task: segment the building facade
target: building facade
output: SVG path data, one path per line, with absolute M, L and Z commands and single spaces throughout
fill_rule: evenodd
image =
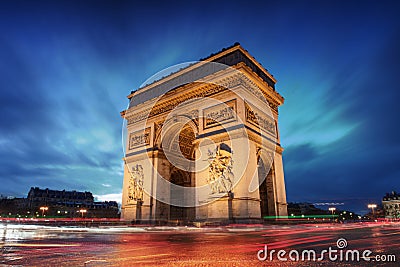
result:
M 240 44 L 236 44 L 202 60 L 180 68 L 176 71 L 140 88 L 129 95 L 129 107 L 120 113 L 126 120 L 126 139 L 122 207 L 122 218 L 127 221 L 166 222 L 260 222 L 264 216 L 287 216 L 287 208 L 282 159 L 282 151 L 278 128 L 278 108 L 285 100 L 275 89 L 276 79 L 254 59 Z
M 113 201 L 96 202 L 91 192 L 84 192 L 60 190 L 42 189 L 32 186 L 26 198 L 16 198 L 0 200 L 0 214 L 5 215 L 29 217 L 48 216 L 72 218 L 76 217 L 97 218 L 119 218 L 119 208 L 117 202 Z
M 382 204 L 385 216 L 385 218 L 389 218 L 391 219 L 396 218 L 400 218 L 400 194 L 394 191 L 390 192 L 392 193 L 388 193 L 383 197 L 382 202 Z

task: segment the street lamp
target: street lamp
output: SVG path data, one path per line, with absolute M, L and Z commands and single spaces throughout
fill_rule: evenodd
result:
M 85 209 L 80 209 L 79 211 L 81 214 L 83 219 L 84 216 L 84 212 L 85 213 L 88 211 Z
M 334 213 L 336 209 L 335 207 L 330 207 L 328 210 L 332 212 L 332 222 L 334 219 Z
M 376 204 L 368 204 L 368 209 L 369 207 L 372 211 L 372 217 L 376 217 L 374 215 L 374 209 L 378 207 L 377 206 Z
M 44 217 L 44 212 L 48 210 L 48 207 L 44 206 L 43 206 L 39 208 L 42 212 L 42 217 Z

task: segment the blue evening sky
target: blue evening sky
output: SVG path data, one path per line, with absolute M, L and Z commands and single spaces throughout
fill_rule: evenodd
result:
M 360 212 L 367 212 L 366 203 L 378 202 L 387 191 L 399 190 L 400 166 L 399 122 L 400 106 L 400 5 L 395 1 L 162 1 L 17 1 L 0 2 L 0 113 L 0 194 L 24 197 L 31 186 L 58 189 L 90 190 L 101 199 L 114 199 L 121 193 L 123 170 L 121 136 L 122 120 L 119 113 L 127 104 L 126 96 L 154 74 L 171 65 L 203 58 L 238 41 L 278 79 L 277 89 L 285 98 L 285 103 L 280 109 L 280 126 L 288 201 L 331 202 L 343 202 L 347 208 Z

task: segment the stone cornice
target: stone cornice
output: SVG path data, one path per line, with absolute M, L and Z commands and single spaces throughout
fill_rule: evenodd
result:
M 252 81 L 256 87 L 257 86 L 260 90 L 262 90 L 265 95 L 266 99 L 271 98 L 271 97 L 279 104 L 278 106 L 283 104 L 284 102 L 284 98 L 267 83 L 260 77 L 259 78 L 258 74 L 251 70 L 252 69 L 245 64 L 246 63 L 241 62 L 235 66 L 238 69 L 242 69 L 246 70 L 247 73 L 251 74 L 254 81 Z M 271 94 L 271 95 L 269 98 L 269 94 Z

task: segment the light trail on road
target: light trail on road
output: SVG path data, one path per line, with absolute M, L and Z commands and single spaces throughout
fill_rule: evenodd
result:
M 356 223 L 354 224 L 322 224 L 253 226 L 249 227 L 243 226 L 211 228 L 177 227 L 154 227 L 132 228 L 128 227 L 110 228 L 89 228 L 53 227 L 5 224 L 0 225 L 0 241 L 1 249 L 0 266 L 8 266 L 12 265 L 27 266 L 154 266 L 320 266 L 321 262 L 281 262 L 276 259 L 266 262 L 259 261 L 256 253 L 266 245 L 270 249 L 299 250 L 314 249 L 319 257 L 321 251 L 330 247 L 336 248 L 336 241 L 340 238 L 345 238 L 348 243 L 348 248 L 362 250 L 369 249 L 375 253 L 396 255 L 398 261 L 400 258 L 398 245 L 400 241 L 400 223 Z M 332 262 L 324 259 L 323 266 L 354 266 L 354 263 L 344 262 Z M 394 263 L 381 263 L 375 262 L 369 265 L 364 264 L 355 266 L 398 266 Z

